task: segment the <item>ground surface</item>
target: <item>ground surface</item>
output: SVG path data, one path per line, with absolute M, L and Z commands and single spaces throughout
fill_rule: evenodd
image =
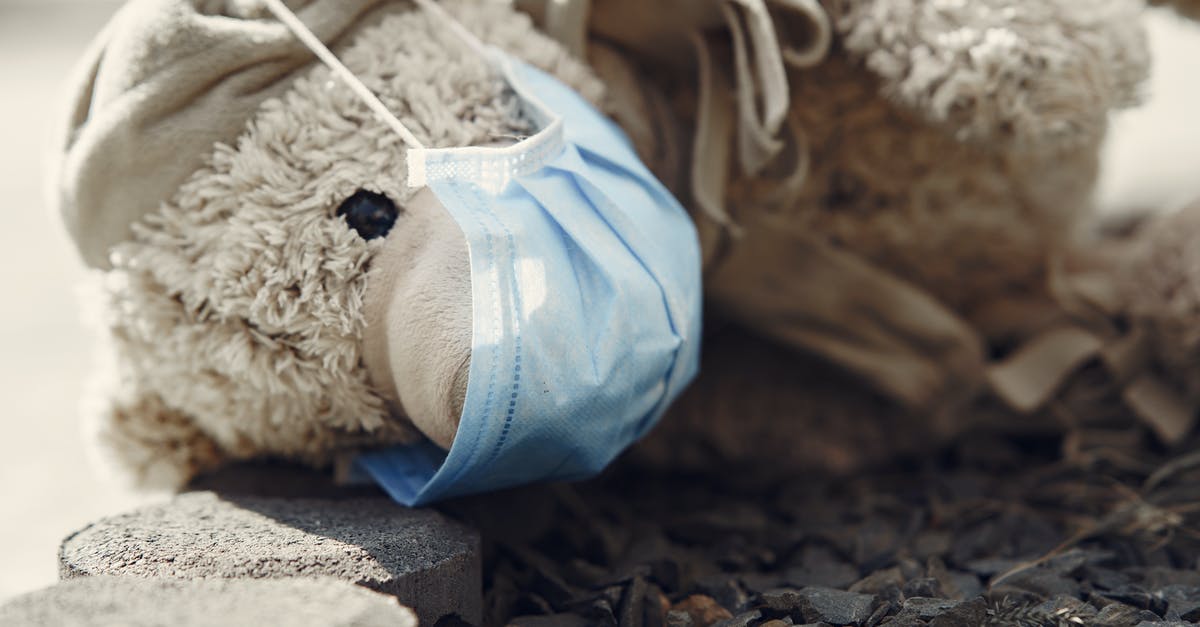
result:
M 724 474 L 672 477 L 620 466 L 601 479 L 581 484 L 534 488 L 450 504 L 445 509 L 481 527 L 485 540 L 485 621 L 491 625 L 736 626 L 818 623 L 836 625 L 998 625 L 1127 627 L 1200 622 L 1200 455 L 1160 452 L 1147 436 L 1134 427 L 1115 440 L 1090 433 L 1032 439 L 981 435 L 967 438 L 941 455 L 896 463 L 853 478 L 795 477 L 774 481 Z M 1181 450 L 1200 450 L 1195 439 Z

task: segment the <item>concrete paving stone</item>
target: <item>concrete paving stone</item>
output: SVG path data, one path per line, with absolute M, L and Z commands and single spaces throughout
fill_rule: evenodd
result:
M 166 578 L 148 579 L 134 577 L 96 576 L 70 580 L 17 597 L 0 607 L 0 625 L 30 627 L 216 627 L 271 625 L 287 625 L 291 627 L 417 627 L 417 616 L 393 597 L 381 594 L 331 578 L 286 579 L 282 580 L 226 579 L 183 580 Z
M 477 625 L 481 619 L 481 578 L 480 539 L 478 533 L 431 510 L 404 508 L 385 498 L 353 499 L 291 499 L 217 495 L 210 492 L 192 492 L 175 497 L 172 501 L 99 520 L 64 539 L 59 554 L 60 576 L 64 579 L 93 575 L 124 575 L 189 579 L 206 578 L 280 578 L 330 576 L 389 594 L 416 611 L 423 625 L 432 625 L 440 618 L 452 614 Z

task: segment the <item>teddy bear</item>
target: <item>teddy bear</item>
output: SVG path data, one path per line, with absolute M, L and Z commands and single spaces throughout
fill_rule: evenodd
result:
M 618 120 L 643 158 L 693 213 L 703 251 L 710 338 L 700 379 L 639 451 L 643 456 L 678 467 L 771 457 L 778 467 L 854 467 L 866 459 L 927 446 L 962 430 L 967 405 L 998 388 L 1022 399 L 1021 368 L 996 369 L 994 361 L 1069 316 L 1054 285 L 1056 260 L 1086 216 L 1108 112 L 1132 104 L 1148 63 L 1135 0 L 987 2 L 732 0 L 669 8 L 624 0 L 520 6 L 447 0 L 446 9 L 479 37 L 554 75 Z M 98 301 L 107 343 L 90 413 L 98 440 L 143 485 L 175 486 L 233 461 L 274 457 L 325 467 L 355 451 L 426 438 L 445 448 L 454 440 L 470 349 L 468 252 L 452 222 L 421 192 L 406 187 L 397 137 L 255 1 L 247 0 L 134 0 L 113 19 L 82 64 L 59 149 L 55 197 L 83 257 L 101 275 Z M 358 77 L 425 142 L 441 147 L 503 143 L 530 131 L 513 98 L 469 53 L 449 45 L 431 18 L 404 2 L 315 0 L 289 3 Z
M 126 4 L 102 34 L 82 70 L 84 90 L 75 107 L 62 164 L 62 205 L 85 260 L 101 269 L 100 311 L 108 344 L 90 417 L 102 447 L 142 485 L 173 486 L 230 461 L 270 456 L 324 466 L 341 451 L 415 440 L 420 432 L 407 415 L 422 415 L 431 438 L 461 403 L 462 362 L 470 353 L 470 279 L 465 242 L 449 217 L 412 193 L 405 182 L 400 141 L 258 2 L 181 2 L 153 0 Z M 403 2 L 302 2 L 297 15 L 331 41 L 338 56 L 430 145 L 476 145 L 503 141 L 529 131 L 513 96 L 469 50 L 446 45 L 446 32 L 428 15 Z M 594 102 L 603 99 L 603 86 L 591 71 L 533 28 L 529 20 L 504 5 L 457 2 L 446 8 L 487 41 L 550 72 Z M 370 351 L 374 333 L 392 323 L 403 355 L 397 360 Z M 389 368 L 410 366 L 396 373 L 405 400 L 402 414 Z M 373 278 L 370 266 L 405 270 Z

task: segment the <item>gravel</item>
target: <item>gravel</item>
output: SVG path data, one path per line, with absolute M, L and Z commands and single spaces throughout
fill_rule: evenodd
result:
M 1191 462 L 1127 436 L 1120 441 L 1138 443 L 1134 449 L 1070 452 L 1061 436 L 974 435 L 927 459 L 906 459 L 845 477 L 812 475 L 766 479 L 759 473 L 741 475 L 714 464 L 713 473 L 671 475 L 625 459 L 596 480 L 576 484 L 532 487 L 446 503 L 441 510 L 480 529 L 484 539 L 484 625 L 566 625 L 576 621 L 618 627 L 740 627 L 815 624 L 834 626 L 1089 625 L 1100 627 L 1200 623 L 1200 534 L 1190 532 L 1200 521 L 1200 456 Z M 1200 450 L 1200 441 L 1182 448 Z

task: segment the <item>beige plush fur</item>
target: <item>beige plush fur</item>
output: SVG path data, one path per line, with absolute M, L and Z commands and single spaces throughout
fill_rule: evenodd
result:
M 1119 275 L 1121 288 L 1133 324 L 1147 334 L 1162 374 L 1182 388 L 1192 399 L 1200 399 L 1200 248 L 1197 243 L 1200 232 L 1200 199 L 1183 209 L 1157 218 L 1147 225 L 1130 252 L 1128 263 L 1122 265 Z
M 735 178 L 725 200 L 742 235 L 725 240 L 725 260 L 738 260 L 792 234 L 799 252 L 814 239 L 873 263 L 881 281 L 813 269 L 793 272 L 764 263 L 726 273 L 719 258 L 706 274 L 707 297 L 726 315 L 749 327 L 835 362 L 777 353 L 763 346 L 708 346 L 701 379 L 648 443 L 657 456 L 696 466 L 712 465 L 696 451 L 747 461 L 764 455 L 774 468 L 845 467 L 913 449 L 910 442 L 872 440 L 881 433 L 905 434 L 927 445 L 967 428 L 980 414 L 976 405 L 949 415 L 928 413 L 927 388 L 941 395 L 981 391 L 987 349 L 1005 351 L 1065 318 L 1052 288 L 1054 260 L 1072 246 L 1076 232 L 1089 227 L 1099 154 L 1110 111 L 1135 104 L 1149 64 L 1139 1 L 1033 0 L 1026 2 L 823 0 L 835 30 L 834 44 L 825 59 L 813 66 L 789 68 L 789 124 L 797 151 L 808 158 L 808 173 L 797 196 L 784 205 L 771 201 L 783 182 L 767 172 Z M 964 361 L 977 346 L 951 332 L 956 323 L 913 324 L 912 310 L 871 291 L 883 281 L 902 280 L 931 295 L 970 324 L 985 349 L 975 365 Z M 687 103 L 688 85 L 661 78 L 680 75 L 678 65 L 662 64 L 644 70 L 678 102 Z M 839 366 L 857 373 L 868 385 L 822 371 Z M 827 303 L 843 292 L 870 295 L 831 308 Z M 695 121 L 688 104 L 676 109 L 687 124 Z M 813 295 L 781 304 L 780 293 Z M 838 420 L 856 424 L 862 431 L 841 429 Z M 779 374 L 758 368 L 770 362 Z M 714 424 L 716 416 L 737 416 Z
M 109 326 L 118 360 L 109 402 L 99 414 L 104 439 L 144 482 L 172 484 L 230 460 L 276 455 L 322 465 L 342 450 L 411 440 L 419 429 L 444 446 L 453 437 L 467 347 L 465 252 L 434 203 L 417 202 L 405 183 L 402 142 L 321 66 L 303 70 L 283 96 L 263 103 L 235 143 L 218 145 L 203 166 L 158 210 L 136 224 L 134 239 L 116 247 L 106 289 Z M 799 241 L 812 239 L 881 268 L 887 283 L 902 281 L 928 293 L 990 340 L 1021 339 L 1021 303 L 1052 306 L 1047 287 L 1050 259 L 1086 217 L 1108 112 L 1133 102 L 1147 63 L 1135 0 L 985 0 L 825 0 L 835 41 L 820 64 L 789 70 L 788 136 L 811 167 L 789 203 L 768 202 L 781 184 L 774 164 L 750 177 L 730 167 L 729 214 L 743 224 L 784 223 Z M 706 455 L 750 459 L 757 455 L 796 456 L 795 440 L 818 466 L 849 468 L 866 456 L 923 446 L 960 428 L 906 412 L 816 356 L 799 357 L 756 340 L 736 339 L 706 351 L 703 378 L 642 451 L 686 465 L 704 465 Z M 423 141 L 435 146 L 482 144 L 527 130 L 511 93 L 427 16 L 404 5 L 337 49 L 341 57 Z M 670 145 L 695 118 L 693 68 L 622 62 L 620 40 L 600 50 L 624 85 L 641 85 L 637 98 L 623 98 L 611 108 L 664 179 L 673 182 L 688 149 Z M 552 72 L 598 103 L 606 98 L 599 80 L 509 7 L 455 2 L 449 7 L 483 37 Z M 360 187 L 387 195 L 405 211 L 386 241 L 365 242 L 333 214 L 339 203 Z M 895 328 L 885 304 L 854 312 L 883 346 L 934 346 L 953 369 L 961 355 L 982 359 L 980 347 L 942 346 L 941 328 L 930 337 Z M 765 297 L 785 290 L 744 275 L 713 272 L 708 286 L 717 306 L 750 325 L 756 318 L 756 295 L 722 288 L 721 280 L 761 286 Z M 799 297 L 788 323 L 862 347 L 860 334 Z M 774 266 L 762 275 L 789 281 L 788 294 L 831 288 L 819 272 L 792 272 Z M 890 441 L 857 421 L 864 413 L 880 424 L 908 421 L 911 442 Z M 834 436 L 816 434 L 832 420 Z M 729 245 L 754 247 L 749 236 Z
M 228 460 L 273 455 L 322 464 L 344 448 L 412 440 L 417 433 L 400 412 L 389 412 L 384 398 L 370 383 L 364 361 L 365 298 L 372 261 L 385 243 L 364 241 L 334 213 L 340 202 L 360 188 L 385 194 L 403 208 L 414 193 L 406 187 L 403 142 L 323 67 L 315 64 L 281 98 L 265 101 L 234 145 L 221 145 L 164 206 L 135 225 L 135 238 L 114 248 L 113 269 L 105 276 L 108 324 L 118 359 L 112 397 L 99 416 L 101 437 L 142 483 L 172 484 Z M 477 145 L 526 131 L 513 95 L 479 59 L 449 36 L 443 24 L 401 5 L 401 10 L 339 48 L 340 57 L 429 146 Z M 554 73 L 593 100 L 603 96 L 599 82 L 549 40 L 535 32 L 528 19 L 501 5 L 453 4 L 452 9 L 482 37 Z M 445 319 L 430 314 L 417 334 L 469 336 L 470 327 L 445 326 Z M 419 365 L 455 358 L 432 344 L 412 359 Z M 426 285 L 413 288 L 412 295 L 437 287 Z M 416 221 L 400 219 L 397 230 Z M 469 289 L 469 276 L 456 279 Z
M 987 309 L 997 301 L 1037 298 L 1044 289 L 1047 255 L 1062 244 L 1088 210 L 1109 111 L 1135 102 L 1149 63 L 1139 21 L 1140 1 L 1121 0 L 1081 3 L 1072 0 L 933 2 L 849 0 L 826 3 L 838 34 L 837 49 L 819 66 L 792 71 L 792 123 L 803 132 L 812 166 L 799 198 L 782 212 L 799 232 L 815 233 L 922 287 L 988 333 Z M 764 184 L 753 179 L 730 193 L 736 214 L 752 219 L 759 205 L 753 192 Z

